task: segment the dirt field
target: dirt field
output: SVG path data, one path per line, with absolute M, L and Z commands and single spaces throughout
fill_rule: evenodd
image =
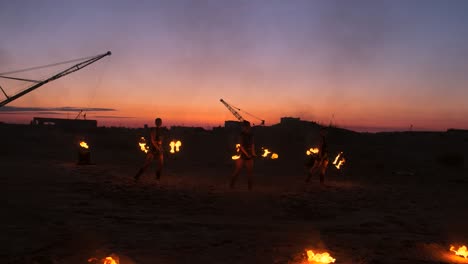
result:
M 217 137 L 207 132 L 185 136 L 181 156 L 168 156 L 165 170 L 160 183 L 155 181 L 153 167 L 136 184 L 132 178 L 144 160 L 144 154 L 137 149 L 138 133 L 132 130 L 103 129 L 90 135 L 92 165 L 77 166 L 76 134 L 53 129 L 33 129 L 27 126 L 1 125 L 0 132 L 5 140 L 0 151 L 1 181 L 4 213 L 0 221 L 3 230 L 0 263 L 86 263 L 93 257 L 100 259 L 112 254 L 120 259 L 120 264 L 183 263 L 306 263 L 304 250 L 327 251 L 340 263 L 468 263 L 464 258 L 455 256 L 449 250 L 450 245 L 468 245 L 468 205 L 467 134 L 439 133 L 421 133 L 349 134 L 341 131 L 331 135 L 331 151 L 343 150 L 349 159 L 341 172 L 330 166 L 325 186 L 320 186 L 317 179 L 306 185 L 303 162 L 304 152 L 287 154 L 289 138 L 283 138 L 275 146 L 280 156 L 278 160 L 256 160 L 254 190 L 247 192 L 245 173 L 241 175 L 235 190 L 227 189 L 228 179 L 234 167 L 227 151 L 218 145 L 227 137 Z M 290 152 L 306 145 L 298 140 Z

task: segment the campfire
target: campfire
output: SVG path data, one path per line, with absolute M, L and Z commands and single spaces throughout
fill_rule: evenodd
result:
M 241 157 L 240 154 L 240 144 L 236 144 L 236 152 L 237 154 L 232 156 L 232 160 L 236 160 L 240 158 Z
M 335 258 L 331 257 L 329 253 L 328 252 L 320 253 L 315 253 L 311 250 L 306 250 L 308 263 L 309 262 L 312 263 L 333 263 L 337 260 Z
M 337 169 L 340 169 L 343 164 L 345 163 L 345 159 L 343 155 L 343 152 L 340 152 L 335 158 L 334 162 L 333 160 L 333 166 L 334 164 Z
M 262 157 L 264 158 L 268 158 L 269 154 L 270 155 L 270 159 L 278 159 L 278 157 L 279 157 L 277 153 L 273 153 L 267 148 L 262 147 L 263 152 Z
M 459 247 L 456 251 L 454 246 L 450 246 L 450 251 L 454 252 L 455 254 L 455 255 L 463 257 L 466 259 L 467 259 L 468 255 L 468 251 L 467 247 L 463 245 L 464 246 Z
M 146 139 L 143 137 L 141 137 L 139 141 L 139 146 L 141 151 L 144 151 L 142 152 L 147 153 L 149 151 L 149 147 L 146 143 Z
M 182 144 L 180 140 L 172 140 L 169 145 L 171 149 L 170 148 L 170 153 L 173 154 L 180 151 L 180 146 L 181 148 Z
M 92 258 L 88 259 L 88 262 L 94 264 L 119 264 L 119 260 L 118 257 L 114 256 L 115 257 L 109 256 L 102 259 L 94 258 Z

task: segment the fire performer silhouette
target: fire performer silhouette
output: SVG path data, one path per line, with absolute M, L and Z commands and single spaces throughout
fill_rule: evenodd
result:
M 234 188 L 235 183 L 240 172 L 243 167 L 245 166 L 247 170 L 248 182 L 248 189 L 252 190 L 253 185 L 253 181 L 252 177 L 254 160 L 253 159 L 256 155 L 254 145 L 254 138 L 251 132 L 251 126 L 249 121 L 244 120 L 242 123 L 242 131 L 240 137 L 240 158 L 235 161 L 235 169 L 232 175 L 230 183 L 230 189 Z
M 318 152 L 314 162 L 308 166 L 308 175 L 305 182 L 309 182 L 312 176 L 318 172 L 319 172 L 320 184 L 324 185 L 324 179 L 326 171 L 328 166 L 329 160 L 328 154 L 327 131 L 325 127 L 320 128 L 320 135 L 321 139 L 318 148 L 319 148 L 319 152 Z
M 145 161 L 143 165 L 134 177 L 136 183 L 139 179 L 139 178 L 143 173 L 150 165 L 153 160 L 157 161 L 156 162 L 156 168 L 155 175 L 157 180 L 159 180 L 161 176 L 164 159 L 162 144 L 162 127 L 161 129 L 162 122 L 161 118 L 156 118 L 155 123 L 156 127 L 150 129 L 150 147 L 147 153 Z

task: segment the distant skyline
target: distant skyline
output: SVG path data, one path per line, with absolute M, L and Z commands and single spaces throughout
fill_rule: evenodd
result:
M 111 50 L 112 55 L 72 74 L 47 84 L 6 106 L 35 110 L 31 112 L 0 109 L 0 122 L 29 123 L 33 116 L 74 117 L 80 109 L 89 108 L 87 119 L 97 119 L 99 125 L 141 127 L 145 124 L 153 125 L 155 116 L 162 117 L 165 126 L 178 125 L 212 127 L 223 125 L 225 120 L 235 120 L 234 116 L 219 102 L 220 98 L 265 120 L 268 126 L 279 122 L 281 117 L 290 116 L 326 124 L 332 121 L 335 125 L 360 131 L 397 130 L 429 130 L 444 131 L 449 128 L 468 129 L 468 59 L 468 2 L 460 0 L 444 1 L 421 0 L 407 1 L 335 1 L 331 0 L 313 1 L 218 1 L 212 0 L 190 1 L 19 1 L 0 2 L 0 73 L 100 54 Z M 67 67 L 63 66 L 9 75 L 16 77 L 43 79 Z M 31 84 L 0 79 L 0 85 L 10 96 Z M 64 107 L 73 107 L 77 112 L 57 111 Z M 0 93 L 0 101 L 6 98 Z

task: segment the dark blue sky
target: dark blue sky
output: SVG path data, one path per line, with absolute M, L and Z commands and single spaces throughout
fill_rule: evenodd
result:
M 135 117 L 128 125 L 141 125 L 159 114 L 175 124 L 192 124 L 217 125 L 233 117 L 218 101 L 222 98 L 273 123 L 277 122 L 281 116 L 298 116 L 304 119 L 327 122 L 334 113 L 337 125 L 406 128 L 411 124 L 420 129 L 468 128 L 467 84 L 468 26 L 468 1 L 443 1 L 1 1 L 0 6 L 0 72 L 99 54 L 111 50 L 114 54 L 103 61 L 48 85 L 14 102 L 11 106 L 34 107 L 100 107 L 117 109 L 118 115 Z M 11 94 L 25 85 L 0 80 L 0 85 Z M 28 77 L 44 77 L 49 74 L 45 71 L 27 73 Z M 19 119 L 18 115 L 11 115 L 11 119 Z

